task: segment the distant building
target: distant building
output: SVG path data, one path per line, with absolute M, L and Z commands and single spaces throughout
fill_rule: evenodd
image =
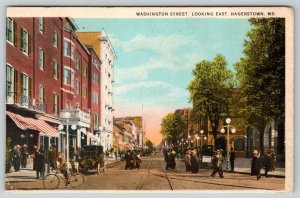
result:
M 106 139 L 106 143 L 103 145 L 105 150 L 111 149 L 113 136 L 112 137 L 113 125 L 113 113 L 114 109 L 113 100 L 113 87 L 112 85 L 114 81 L 114 62 L 116 58 L 116 55 L 113 49 L 112 45 L 106 32 L 104 30 L 99 32 L 78 32 L 76 33 L 82 42 L 86 45 L 92 46 L 100 59 L 101 63 L 100 71 L 101 96 L 100 94 L 101 102 L 100 100 L 101 105 L 100 106 L 101 110 L 100 115 L 100 126 L 101 130 L 100 135 Z

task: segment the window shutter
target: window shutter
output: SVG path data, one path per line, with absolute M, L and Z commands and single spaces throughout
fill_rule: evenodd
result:
M 43 86 L 42 90 L 43 94 L 43 101 L 41 102 L 45 103 L 45 90 Z
M 23 74 L 20 74 L 20 94 L 23 95 Z
M 59 95 L 57 95 L 57 115 L 60 111 L 60 108 L 59 103 L 60 105 Z
M 55 113 L 55 94 L 53 92 L 52 97 L 52 112 Z
M 14 41 L 14 46 L 17 46 L 17 24 L 14 20 L 13 23 L 13 27 L 14 31 L 13 35 Z
M 60 71 L 58 63 L 57 64 L 57 79 L 59 79 Z
M 29 79 L 28 85 L 29 93 L 29 97 L 32 97 L 32 79 L 31 78 L 27 78 Z
M 54 68 L 55 64 L 53 59 L 51 62 L 52 71 L 51 69 L 52 73 L 53 78 L 55 74 L 55 66 Z
M 45 57 L 46 59 L 45 55 L 45 51 L 43 51 L 43 68 L 45 71 Z
M 14 92 L 17 93 L 18 93 L 18 82 L 19 80 L 18 75 L 18 71 L 16 70 L 14 70 Z
M 28 54 L 31 55 L 31 39 L 32 41 L 31 36 L 28 32 Z
M 46 18 L 42 17 L 43 25 L 43 33 L 45 36 L 45 19 Z
M 23 28 L 20 28 L 20 50 L 23 51 Z

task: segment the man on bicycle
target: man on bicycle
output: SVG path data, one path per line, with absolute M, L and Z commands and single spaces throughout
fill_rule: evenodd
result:
M 65 178 L 66 184 L 65 182 L 66 187 L 69 183 L 68 179 L 67 164 L 66 160 L 60 152 L 58 156 L 59 166 L 57 167 L 64 176 Z

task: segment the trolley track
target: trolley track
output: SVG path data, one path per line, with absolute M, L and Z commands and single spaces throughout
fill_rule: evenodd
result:
M 136 189 L 139 190 L 143 190 L 143 188 L 145 185 L 147 178 L 147 176 L 151 175 L 154 176 L 166 179 L 169 187 L 171 191 L 172 190 L 173 192 L 173 187 L 169 178 L 165 169 L 164 170 L 164 166 L 161 160 L 158 160 L 160 165 L 161 165 L 163 172 L 163 174 L 157 173 L 150 171 L 152 167 L 154 160 L 151 160 L 146 170 L 144 175 L 143 176 L 141 181 L 137 187 Z

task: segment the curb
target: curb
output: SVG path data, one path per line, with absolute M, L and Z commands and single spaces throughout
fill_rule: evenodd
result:
M 247 172 L 237 171 L 232 171 L 234 172 L 226 170 L 223 169 L 224 172 L 231 173 L 242 174 L 247 175 L 251 175 L 251 174 Z M 281 175 L 276 175 L 270 174 L 267 176 L 277 178 L 285 178 L 285 176 Z M 263 173 L 262 176 L 264 175 Z

